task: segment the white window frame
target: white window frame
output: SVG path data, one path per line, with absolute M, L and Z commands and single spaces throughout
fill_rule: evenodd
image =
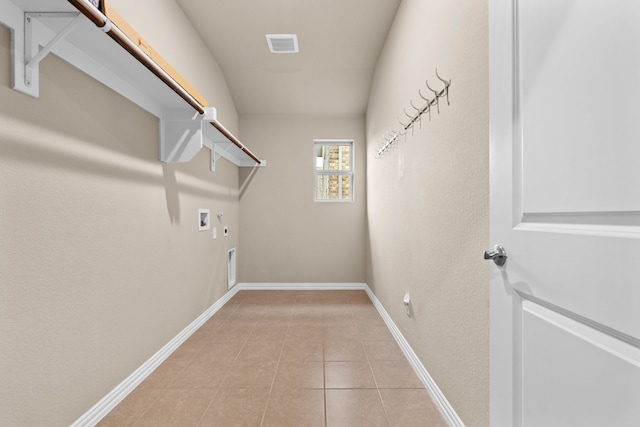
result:
M 314 202 L 325 203 L 325 202 L 336 203 L 352 203 L 355 199 L 355 187 L 354 182 L 355 170 L 354 141 L 350 139 L 319 139 L 314 140 L 313 149 L 313 169 L 314 173 L 313 178 L 313 194 Z M 335 145 L 350 146 L 350 170 L 346 171 L 342 170 L 336 170 L 326 171 L 317 169 L 316 160 L 317 145 Z M 350 198 L 344 199 L 317 199 L 317 181 L 319 176 L 323 176 L 325 175 L 340 175 L 349 176 L 350 182 Z

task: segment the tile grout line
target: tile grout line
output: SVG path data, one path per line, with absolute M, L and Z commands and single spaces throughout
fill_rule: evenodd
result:
M 143 417 L 155 404 L 160 398 L 162 394 L 166 391 L 166 388 L 164 388 L 153 401 L 146 409 L 146 410 L 141 413 L 136 420 L 132 425 L 132 427 L 135 427 L 140 421 Z
M 230 370 L 229 368 L 221 380 L 216 392 L 212 397 L 207 407 L 203 412 L 198 422 L 197 426 L 200 426 L 205 415 L 208 410 L 211 406 L 213 401 L 220 391 L 222 385 L 229 374 Z M 252 330 L 247 336 L 240 349 L 233 360 L 229 366 L 233 366 L 236 361 L 238 360 L 239 356 L 246 345 L 252 332 L 255 328 L 255 324 Z M 224 322 L 220 326 L 215 329 L 220 330 L 224 324 L 228 321 L 230 316 L 235 312 L 242 303 L 240 302 L 230 314 L 226 318 Z
M 287 330 L 283 339 L 282 346 L 280 350 L 280 353 L 274 374 L 265 405 L 263 412 L 261 421 L 259 426 L 263 426 L 269 404 L 273 390 L 276 378 L 279 370 L 283 352 L 284 352 L 284 347 L 286 340 L 287 335 L 291 324 L 292 313 L 289 313 L 289 320 L 287 324 Z
M 325 317 L 323 311 L 323 331 L 322 352 L 322 356 L 323 378 L 323 398 L 324 420 L 324 426 L 327 427 L 328 425 L 327 398 L 327 394 L 326 373 L 326 358 L 325 354 L 326 348 L 325 330 L 326 326 Z
M 160 389 L 154 389 L 156 390 L 160 390 L 160 392 L 150 405 L 142 412 L 133 424 L 132 427 L 136 427 L 142 419 L 151 409 L 162 396 L 164 394 L 169 390 L 172 384 L 179 378 L 182 373 L 201 350 L 199 350 L 193 358 L 185 362 L 184 365 L 175 376 L 172 381 L 167 384 L 167 385 Z M 138 389 L 138 387 L 135 388 Z
M 212 406 L 213 401 L 220 391 L 220 387 L 228 374 L 229 370 L 222 379 L 215 393 L 212 397 L 209 403 L 203 412 L 196 426 L 200 426 L 204 417 L 208 410 Z M 215 329 L 216 331 L 222 328 L 222 327 L 228 320 L 231 315 L 237 310 L 241 303 L 236 305 L 235 309 L 227 316 L 224 322 L 219 326 Z M 239 356 L 240 353 L 246 344 L 248 339 L 248 335 L 246 340 L 243 344 L 238 353 L 232 362 L 230 366 L 232 366 L 235 361 Z
M 297 305 L 303 305 L 304 301 L 298 301 L 298 296 L 293 302 L 280 302 L 269 300 L 263 304 L 258 319 L 250 327 L 250 331 L 242 342 L 242 346 L 229 365 L 233 366 L 238 361 L 241 354 L 246 348 L 251 336 L 257 329 L 261 321 L 265 319 L 267 307 L 280 305 L 288 307 L 287 321 L 286 328 L 276 366 L 262 414 L 260 425 L 264 425 L 266 418 L 266 413 L 270 403 L 275 384 L 283 359 L 285 344 L 292 328 L 294 310 Z M 334 303 L 322 300 L 318 302 L 312 301 L 307 302 L 325 308 L 321 311 L 322 325 L 322 348 L 323 404 L 324 425 L 328 427 L 328 410 L 327 391 L 332 389 L 327 389 L 326 374 L 326 343 L 329 336 L 327 332 L 330 328 L 328 319 L 334 319 L 326 308 Z M 365 348 L 361 335 L 362 327 L 357 323 L 354 308 L 356 304 L 352 300 L 347 299 L 349 310 L 349 320 L 355 326 L 357 334 L 357 341 L 365 356 L 365 360 L 369 366 L 376 390 L 388 425 L 390 425 L 389 415 L 382 400 L 379 385 L 374 373 L 369 355 Z M 171 386 L 186 368 L 191 363 L 203 352 L 207 345 L 213 343 L 211 335 L 204 339 L 206 343 L 200 347 L 193 357 L 188 360 L 168 385 L 161 389 L 162 391 L 136 420 L 133 425 L 138 425 L 144 416 L 157 402 L 160 398 Z M 222 323 L 211 330 L 208 335 L 223 329 L 223 325 L 235 326 L 229 318 L 243 306 L 251 311 L 251 303 L 244 304 L 241 300 L 223 319 Z M 229 376 L 230 369 L 225 374 L 207 406 L 204 410 L 197 424 L 201 426 L 205 415 L 222 389 L 222 385 Z M 352 339 L 340 335 L 339 339 L 350 340 Z M 348 388 L 352 390 L 359 390 L 359 388 Z M 306 364 L 303 360 L 299 362 Z
M 364 347 L 361 336 L 359 336 L 359 342 L 363 349 L 364 354 L 372 376 L 376 387 L 376 391 L 385 415 L 386 423 L 387 421 L 387 427 L 391 425 L 390 419 L 384 404 L 378 383 L 378 381 L 373 371 L 373 368 L 368 353 Z M 360 329 L 356 323 L 356 327 L 360 332 Z M 353 316 L 353 310 L 352 313 Z
M 190 360 L 186 361 L 184 365 L 180 370 L 175 376 L 175 377 L 168 385 L 161 389 L 160 388 L 161 392 L 148 407 L 146 410 L 141 413 L 132 426 L 135 427 L 156 403 L 160 398 L 164 394 L 170 389 L 171 389 L 171 385 L 175 382 L 186 369 L 189 364 L 197 357 L 204 347 L 204 345 Z M 197 425 L 199 425 L 206 412 L 210 406 L 218 392 L 219 388 L 218 389 L 212 398 L 207 407 L 203 413 Z M 222 325 L 221 325 L 217 327 L 214 329 L 216 330 L 220 329 Z M 232 314 L 237 308 L 236 306 L 230 314 Z M 225 321 L 227 320 L 229 316 L 226 316 Z M 205 325 L 201 325 L 201 327 Z

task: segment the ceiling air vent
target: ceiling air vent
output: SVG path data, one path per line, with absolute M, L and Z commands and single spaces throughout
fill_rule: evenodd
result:
M 271 53 L 298 53 L 299 51 L 297 36 L 296 34 L 266 34 L 267 42 Z

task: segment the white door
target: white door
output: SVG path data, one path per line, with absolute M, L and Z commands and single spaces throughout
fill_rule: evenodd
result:
M 503 268 L 491 264 L 491 426 L 555 426 L 604 427 L 640 426 L 640 0 L 490 0 L 491 152 L 491 245 L 503 244 L 508 258 Z

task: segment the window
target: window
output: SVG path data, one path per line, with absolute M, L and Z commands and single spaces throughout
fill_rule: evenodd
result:
M 314 172 L 315 184 L 314 201 L 353 201 L 353 141 L 333 140 L 316 140 L 314 143 Z

